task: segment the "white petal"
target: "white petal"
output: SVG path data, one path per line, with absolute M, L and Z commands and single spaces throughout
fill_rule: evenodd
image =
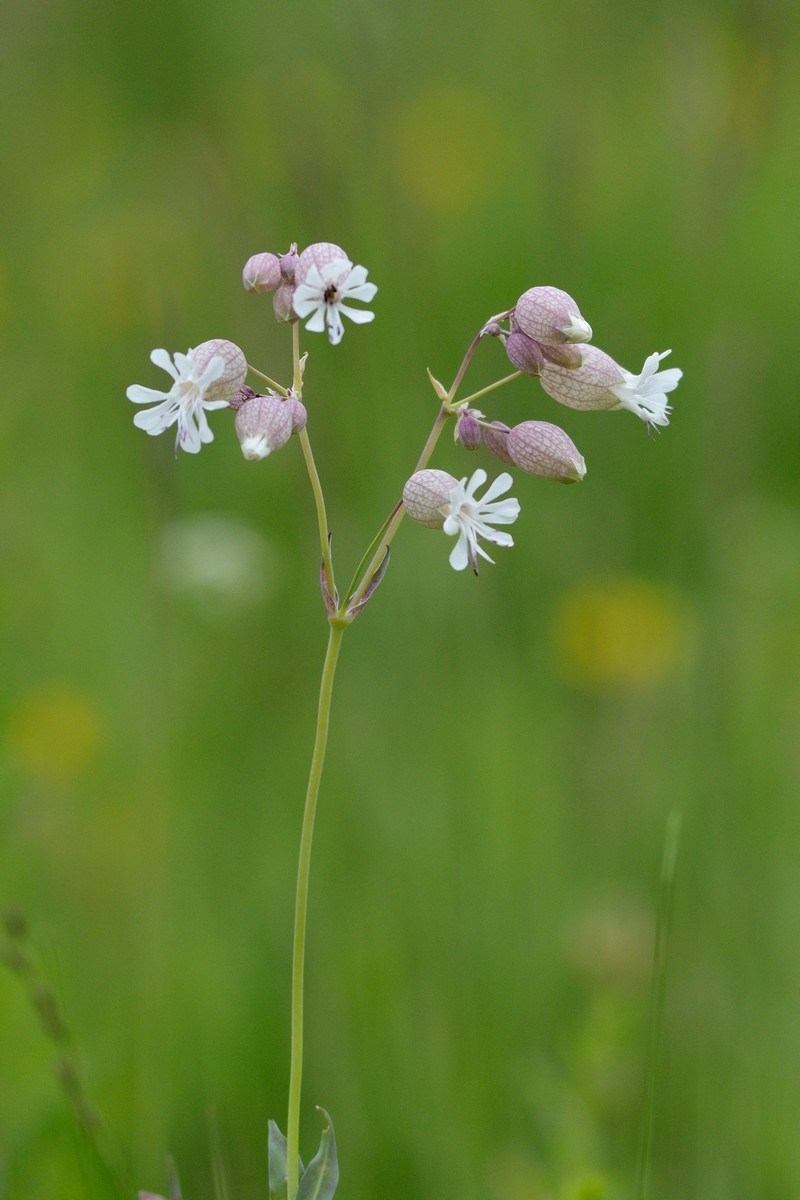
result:
M 163 432 L 178 420 L 178 408 L 170 401 L 166 401 L 162 404 L 149 410 L 137 412 L 133 418 L 134 425 L 151 435 L 155 436 Z
M 194 362 L 193 353 L 191 350 L 186 354 L 179 352 L 175 352 L 174 356 L 175 365 L 178 371 L 178 378 L 184 380 L 193 376 Z
M 179 377 L 178 372 L 172 362 L 171 357 L 165 349 L 155 349 L 151 352 L 150 359 L 153 363 L 166 371 L 177 381 Z
M 296 313 L 302 317 L 308 314 L 311 310 L 322 302 L 322 291 L 318 288 L 313 288 L 304 283 L 297 286 L 292 298 L 292 305 Z
M 350 289 L 359 287 L 367 281 L 367 270 L 361 264 L 353 267 L 342 286 L 349 291 Z
M 342 287 L 340 290 L 342 295 L 349 300 L 358 300 L 368 303 L 373 300 L 378 290 L 377 286 L 371 283 L 365 283 L 355 287 Z
M 465 499 L 474 500 L 474 494 L 477 488 L 481 487 L 486 482 L 487 476 L 486 471 L 482 468 L 478 468 L 471 477 L 465 491 Z
M 375 314 L 371 310 L 354 309 L 340 302 L 338 306 L 339 313 L 344 314 L 356 324 L 368 323 L 374 320 Z
M 311 318 L 304 327 L 308 330 L 314 332 L 324 332 L 325 328 L 325 321 L 326 311 L 324 305 L 318 304 Z
M 133 402 L 139 404 L 150 404 L 157 403 L 169 397 L 169 393 L 154 390 L 141 385 L 131 385 L 126 392 L 127 398 Z
M 344 334 L 344 327 L 340 317 L 336 306 L 329 306 L 327 312 L 328 333 L 330 344 L 335 345 L 339 344 Z
M 486 518 L 487 522 L 493 524 L 510 524 L 516 521 L 521 511 L 519 503 L 516 499 L 510 498 L 492 506 L 488 512 L 485 508 L 481 508 L 481 515 Z
M 507 472 L 503 472 L 491 484 L 482 498 L 481 503 L 482 507 L 493 500 L 497 496 L 501 495 L 509 489 L 513 483 L 513 477 Z
M 460 571 L 465 569 L 470 560 L 466 533 L 462 531 L 449 557 L 449 563 L 454 570 Z
M 201 439 L 199 431 L 193 420 L 190 418 L 179 425 L 176 447 L 179 446 L 187 452 L 195 454 L 199 452 L 201 448 Z
M 214 435 L 210 428 L 204 411 L 201 407 L 196 414 L 199 431 L 200 441 L 206 445 L 214 440 Z
M 214 355 L 203 372 L 196 381 L 198 386 L 202 389 L 209 387 L 214 382 L 221 378 L 224 373 L 226 364 L 222 355 Z

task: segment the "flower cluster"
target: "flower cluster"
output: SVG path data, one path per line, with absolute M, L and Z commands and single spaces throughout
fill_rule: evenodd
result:
M 537 378 L 547 395 L 576 411 L 627 409 L 641 418 L 649 432 L 668 424 L 671 407 L 666 399 L 681 379 L 680 369 L 659 369 L 669 351 L 650 355 L 637 376 L 590 343 L 593 331 L 570 294 L 553 286 L 535 286 L 523 292 L 512 309 L 489 320 L 469 351 L 457 383 L 481 337 L 499 338 L 516 372 Z M 293 388 L 270 387 L 266 393 L 257 393 L 244 384 L 248 368 L 243 351 L 232 342 L 216 338 L 172 357 L 163 349 L 152 351 L 151 360 L 170 374 L 173 385 L 165 392 L 134 384 L 126 394 L 136 404 L 153 406 L 137 413 L 133 422 L 152 436 L 177 426 L 175 449 L 195 454 L 214 437 L 205 414 L 226 407 L 235 412 L 235 427 L 245 459 L 263 460 L 305 429 L 307 414 L 300 397 L 304 362 L 296 348 Z M 316 242 L 299 252 L 294 243 L 284 255 L 261 251 L 246 262 L 242 279 L 246 291 L 272 294 L 276 319 L 294 324 L 302 320 L 310 332 L 326 332 L 331 345 L 339 344 L 344 334 L 343 316 L 358 324 L 371 322 L 375 314 L 352 303 L 370 304 L 377 291 L 363 266 L 355 266 L 342 248 L 331 242 Z M 461 479 L 426 467 L 409 478 L 403 494 L 404 510 L 417 522 L 458 538 L 449 560 L 457 571 L 471 565 L 476 574 L 479 556 L 490 561 L 479 540 L 502 546 L 513 545 L 510 535 L 492 528 L 513 523 L 520 511 L 516 499 L 497 500 L 512 486 L 511 474 L 502 473 L 478 501 L 476 492 L 488 479 L 482 468 Z M 504 464 L 540 478 L 566 483 L 579 482 L 587 473 L 584 459 L 564 429 L 543 420 L 525 420 L 512 428 L 462 401 L 433 381 L 445 412 L 455 417 L 455 440 L 464 450 L 475 451 L 484 446 Z
M 250 258 L 242 271 L 245 290 L 274 292 L 274 307 L 276 316 L 280 321 L 307 320 L 305 328 L 312 332 L 327 332 L 331 344 L 339 344 L 344 334 L 343 315 L 359 325 L 374 320 L 374 312 L 352 306 L 352 300 L 370 304 L 377 292 L 376 284 L 367 282 L 367 270 L 362 266 L 354 266 L 343 249 L 334 243 L 322 242 L 310 245 L 299 254 L 294 244 L 287 254 L 280 257 L 270 253 L 260 253 Z

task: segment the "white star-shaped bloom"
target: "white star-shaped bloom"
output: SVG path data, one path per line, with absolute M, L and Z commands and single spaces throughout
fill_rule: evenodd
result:
M 214 437 L 206 418 L 205 411 L 228 407 L 228 399 L 207 399 L 207 393 L 225 372 L 226 362 L 222 355 L 215 355 L 205 364 L 198 364 L 191 349 L 186 354 L 174 353 L 174 363 L 166 349 L 154 349 L 150 356 L 152 362 L 166 371 L 174 381 L 169 391 L 165 392 L 134 384 L 127 389 L 127 397 L 136 404 L 153 404 L 152 408 L 134 415 L 134 424 L 152 436 L 160 434 L 177 423 L 176 454 L 179 448 L 194 454 L 199 452 L 202 444 L 210 443 Z
M 505 525 L 513 523 L 519 515 L 520 506 L 516 498 L 496 499 L 511 488 L 513 480 L 509 473 L 504 472 L 492 483 L 479 501 L 474 492 L 486 482 L 487 473 L 479 467 L 468 481 L 465 476 L 452 490 L 448 502 L 441 510 L 444 517 L 443 529 L 446 534 L 459 537 L 449 558 L 450 566 L 459 571 L 470 565 L 474 573 L 478 573 L 478 555 L 493 563 L 491 558 L 479 544 L 479 538 L 500 546 L 513 546 L 513 540 L 510 534 L 492 529 L 491 525 Z
M 623 381 L 610 389 L 618 399 L 621 406 L 635 413 L 649 426 L 667 426 L 672 408 L 667 402 L 667 394 L 676 388 L 682 376 L 682 370 L 675 368 L 659 371 L 660 362 L 672 352 L 668 350 L 660 353 L 656 352 L 648 356 L 640 373 L 636 375 L 622 368 Z
M 309 267 L 304 280 L 297 285 L 292 301 L 295 313 L 302 319 L 309 317 L 305 327 L 311 332 L 323 332 L 327 329 L 330 344 L 337 345 L 345 334 L 341 316 L 348 316 L 355 324 L 368 323 L 374 319 L 374 313 L 368 310 L 353 308 L 347 302 L 356 300 L 368 303 L 372 301 L 378 290 L 376 285 L 367 282 L 367 270 L 362 266 L 354 266 L 347 258 L 339 258 L 319 266 L 313 264 Z

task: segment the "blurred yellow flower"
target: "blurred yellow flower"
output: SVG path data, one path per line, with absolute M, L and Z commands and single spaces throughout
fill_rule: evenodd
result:
M 94 760 L 100 743 L 101 723 L 97 710 L 83 695 L 68 685 L 48 683 L 30 694 L 11 715 L 8 732 L 8 744 L 11 756 L 22 770 L 48 782 L 63 782 L 79 776 Z
M 500 132 L 506 127 L 509 117 L 492 98 L 480 92 L 459 88 L 442 87 L 424 91 L 413 98 L 396 115 L 393 142 L 395 148 L 394 163 L 398 185 L 409 198 L 426 207 L 443 212 L 468 210 L 494 192 L 502 182 Z
M 564 676 L 571 682 L 587 688 L 635 688 L 656 685 L 671 673 L 681 661 L 688 644 L 689 623 L 685 605 L 676 594 L 663 585 L 632 576 L 622 576 L 569 590 L 562 596 L 554 619 L 553 638 L 557 664 Z

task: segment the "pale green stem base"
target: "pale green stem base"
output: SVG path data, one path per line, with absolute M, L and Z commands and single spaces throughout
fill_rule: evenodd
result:
M 293 952 L 291 1022 L 291 1053 L 287 1132 L 288 1200 L 295 1200 L 299 1181 L 298 1167 L 300 1108 L 303 1053 L 303 1016 L 304 970 L 309 875 L 315 815 L 328 733 L 332 692 L 337 661 L 344 630 L 343 626 L 331 624 L 328 644 L 321 680 L 316 731 L 302 826 L 297 881 Z

